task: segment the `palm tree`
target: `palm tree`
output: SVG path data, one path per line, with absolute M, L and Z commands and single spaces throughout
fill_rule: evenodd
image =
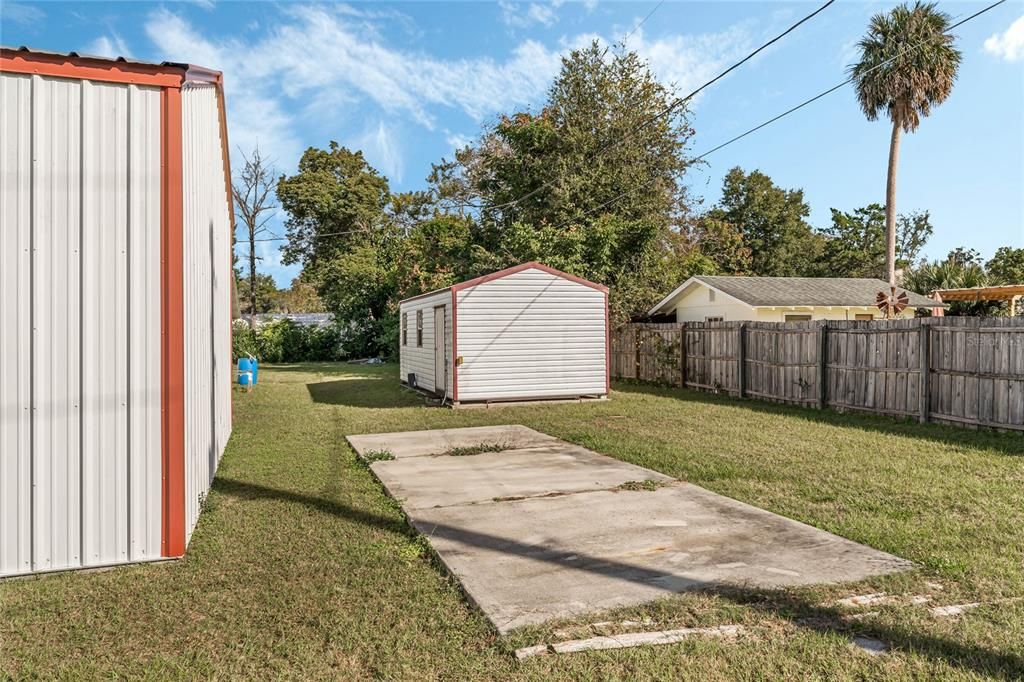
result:
M 953 36 L 947 34 L 951 20 L 947 14 L 937 10 L 934 3 L 923 3 L 918 0 L 913 5 L 903 4 L 886 13 L 879 13 L 872 17 L 867 33 L 858 44 L 861 52 L 861 60 L 848 69 L 855 84 L 860 105 L 868 120 L 875 121 L 884 111 L 892 122 L 886 194 L 887 269 L 890 286 L 895 287 L 896 193 L 896 175 L 901 131 L 912 132 L 916 130 L 922 117 L 930 115 L 932 107 L 945 101 L 953 88 L 962 54 L 955 48 Z

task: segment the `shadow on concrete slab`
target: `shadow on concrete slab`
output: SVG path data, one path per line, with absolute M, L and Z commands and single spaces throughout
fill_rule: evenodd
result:
M 1014 679 L 1024 676 L 1024 658 L 1014 652 L 1000 652 L 934 635 L 882 624 L 860 623 L 854 628 L 842 621 L 842 610 L 812 603 L 790 592 L 779 590 L 741 589 L 696 583 L 691 589 L 705 591 L 764 614 L 789 621 L 798 627 L 822 633 L 857 634 L 868 635 L 890 644 L 894 650 L 912 651 L 963 670 L 985 675 Z M 339 502 L 295 491 L 287 491 L 234 479 L 217 477 L 212 488 L 216 491 L 243 501 L 276 500 L 300 504 L 324 513 L 405 536 L 416 534 L 409 525 L 398 519 L 392 519 Z M 521 554 L 542 561 L 563 564 L 570 558 L 579 570 L 616 575 L 628 580 L 650 581 L 667 577 L 664 573 L 624 562 L 577 555 L 570 557 L 560 550 L 504 538 L 475 533 L 452 527 L 436 527 L 435 532 L 453 534 L 486 547 L 501 547 L 503 551 Z

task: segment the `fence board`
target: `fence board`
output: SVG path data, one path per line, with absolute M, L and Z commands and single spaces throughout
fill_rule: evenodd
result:
M 959 318 L 949 317 L 883 321 L 751 322 L 627 324 L 612 333 L 611 366 L 613 377 L 714 391 L 784 403 L 862 411 L 964 425 L 1024 430 L 1024 318 Z

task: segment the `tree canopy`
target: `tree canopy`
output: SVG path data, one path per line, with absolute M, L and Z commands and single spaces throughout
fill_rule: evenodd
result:
M 722 197 L 718 204 L 706 213 L 705 219 L 727 224 L 742 237 L 743 244 L 749 251 L 749 274 L 768 276 L 801 276 L 811 271 L 821 247 L 821 241 L 806 220 L 811 212 L 801 189 L 784 189 L 775 185 L 769 176 L 757 170 L 748 173 L 737 167 L 730 170 L 723 181 Z M 741 263 L 745 260 L 745 255 L 733 253 L 729 259 L 739 258 Z

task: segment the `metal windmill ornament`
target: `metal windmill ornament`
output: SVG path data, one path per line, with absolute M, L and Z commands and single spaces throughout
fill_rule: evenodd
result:
M 880 291 L 876 297 L 876 306 L 884 313 L 885 317 L 891 319 L 904 310 L 909 305 L 909 297 L 906 291 L 901 291 L 897 293 L 896 287 L 891 287 L 890 292 Z

